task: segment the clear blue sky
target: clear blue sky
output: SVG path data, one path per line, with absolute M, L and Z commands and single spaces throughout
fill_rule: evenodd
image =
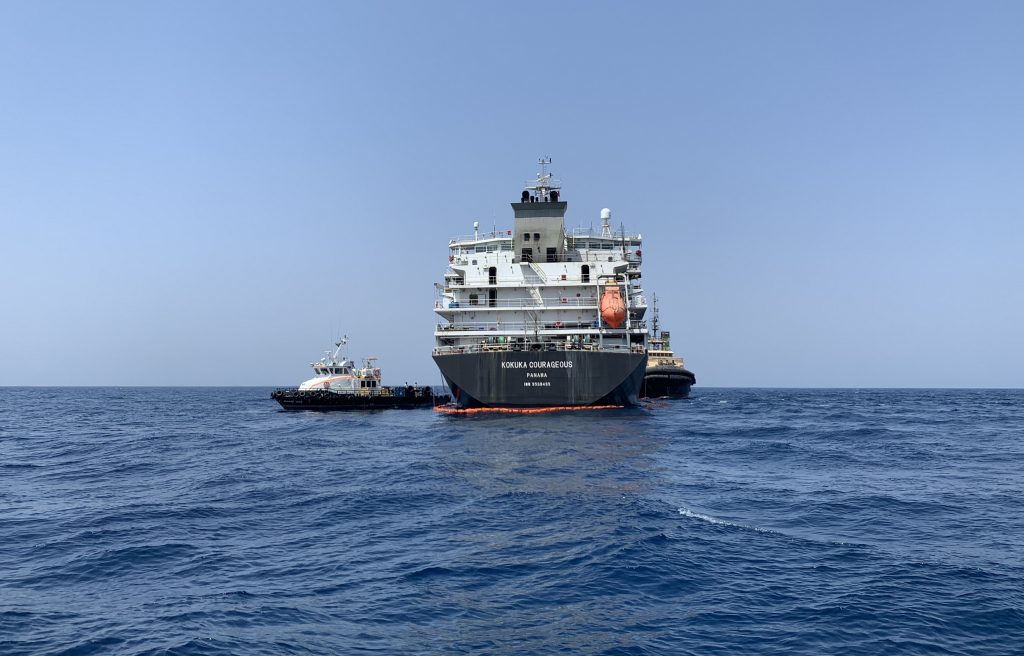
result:
M 351 335 L 351 355 L 378 354 L 387 380 L 440 383 L 431 359 L 433 282 L 443 276 L 449 236 L 471 232 L 472 223 L 511 225 L 510 207 L 541 155 L 551 155 L 569 205 L 569 225 L 596 223 L 602 206 L 645 239 L 645 287 L 657 293 L 677 350 L 707 386 L 1024 386 L 1024 2 L 670 2 L 664 3 L 4 2 L 0 11 L 0 385 L 70 384 L 129 385 L 295 384 L 339 331 Z

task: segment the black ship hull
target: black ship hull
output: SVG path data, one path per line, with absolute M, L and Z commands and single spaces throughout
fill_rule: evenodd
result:
M 435 355 L 434 360 L 452 391 L 455 404 L 460 408 L 485 407 L 559 407 L 601 405 L 632 406 L 638 404 L 647 360 L 646 353 L 599 351 L 503 351 Z
M 396 389 L 384 388 L 385 394 L 377 393 L 370 395 L 340 393 L 327 390 L 314 390 L 280 389 L 273 392 L 270 397 L 276 401 L 286 410 L 312 410 L 319 411 L 405 409 L 428 408 L 447 403 L 451 400 L 451 396 L 434 394 L 429 388 L 417 389 L 398 388 Z
M 645 374 L 641 396 L 645 398 L 687 398 L 692 387 L 696 382 L 695 375 L 690 371 L 678 367 L 657 366 L 648 368 Z

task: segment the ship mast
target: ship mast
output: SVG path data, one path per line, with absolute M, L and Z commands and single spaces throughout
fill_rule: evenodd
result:
M 658 312 L 656 302 L 656 294 L 652 293 L 652 322 L 653 338 L 657 338 L 658 336 L 659 325 L 658 320 Z
M 336 349 L 332 357 L 333 362 L 338 362 L 338 357 L 342 349 L 347 343 L 348 340 L 347 335 L 343 335 L 335 344 L 336 345 Z
M 537 159 L 541 169 L 534 181 L 528 182 L 525 186 L 526 191 L 534 191 L 533 197 L 535 202 L 548 202 L 557 201 L 560 194 L 560 181 L 554 180 L 551 173 L 547 172 L 547 166 L 552 163 L 552 158 L 550 156 Z

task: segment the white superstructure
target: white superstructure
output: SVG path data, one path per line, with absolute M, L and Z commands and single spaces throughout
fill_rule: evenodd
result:
M 381 387 L 381 370 L 375 366 L 377 357 L 364 358 L 363 367 L 355 367 L 354 362 L 341 352 L 347 343 L 347 337 L 343 336 L 335 344 L 336 348 L 334 352 L 326 351 L 325 356 L 316 362 L 310 364 L 314 372 L 314 377 L 302 382 L 299 387 L 299 391 L 312 390 L 329 390 L 334 392 L 372 394 Z
M 480 233 L 475 223 L 473 235 L 450 240 L 448 262 L 443 283 L 436 284 L 435 310 L 441 320 L 436 326 L 434 355 L 511 350 L 537 351 L 565 350 L 645 352 L 648 328 L 644 320 L 647 305 L 641 283 L 642 236 L 612 230 L 610 210 L 602 210 L 600 231 L 564 229 L 565 202 L 559 202 L 560 186 L 545 169 L 551 159 L 541 159 L 541 172 L 525 187 L 519 203 L 513 203 L 515 222 L 513 230 Z

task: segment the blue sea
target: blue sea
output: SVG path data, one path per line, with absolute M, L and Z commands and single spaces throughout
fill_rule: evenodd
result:
M 0 388 L 0 654 L 1024 654 L 1024 391 L 696 389 L 690 400 L 656 402 L 645 408 L 528 415 L 446 416 L 427 409 L 368 413 L 284 413 L 262 388 Z

